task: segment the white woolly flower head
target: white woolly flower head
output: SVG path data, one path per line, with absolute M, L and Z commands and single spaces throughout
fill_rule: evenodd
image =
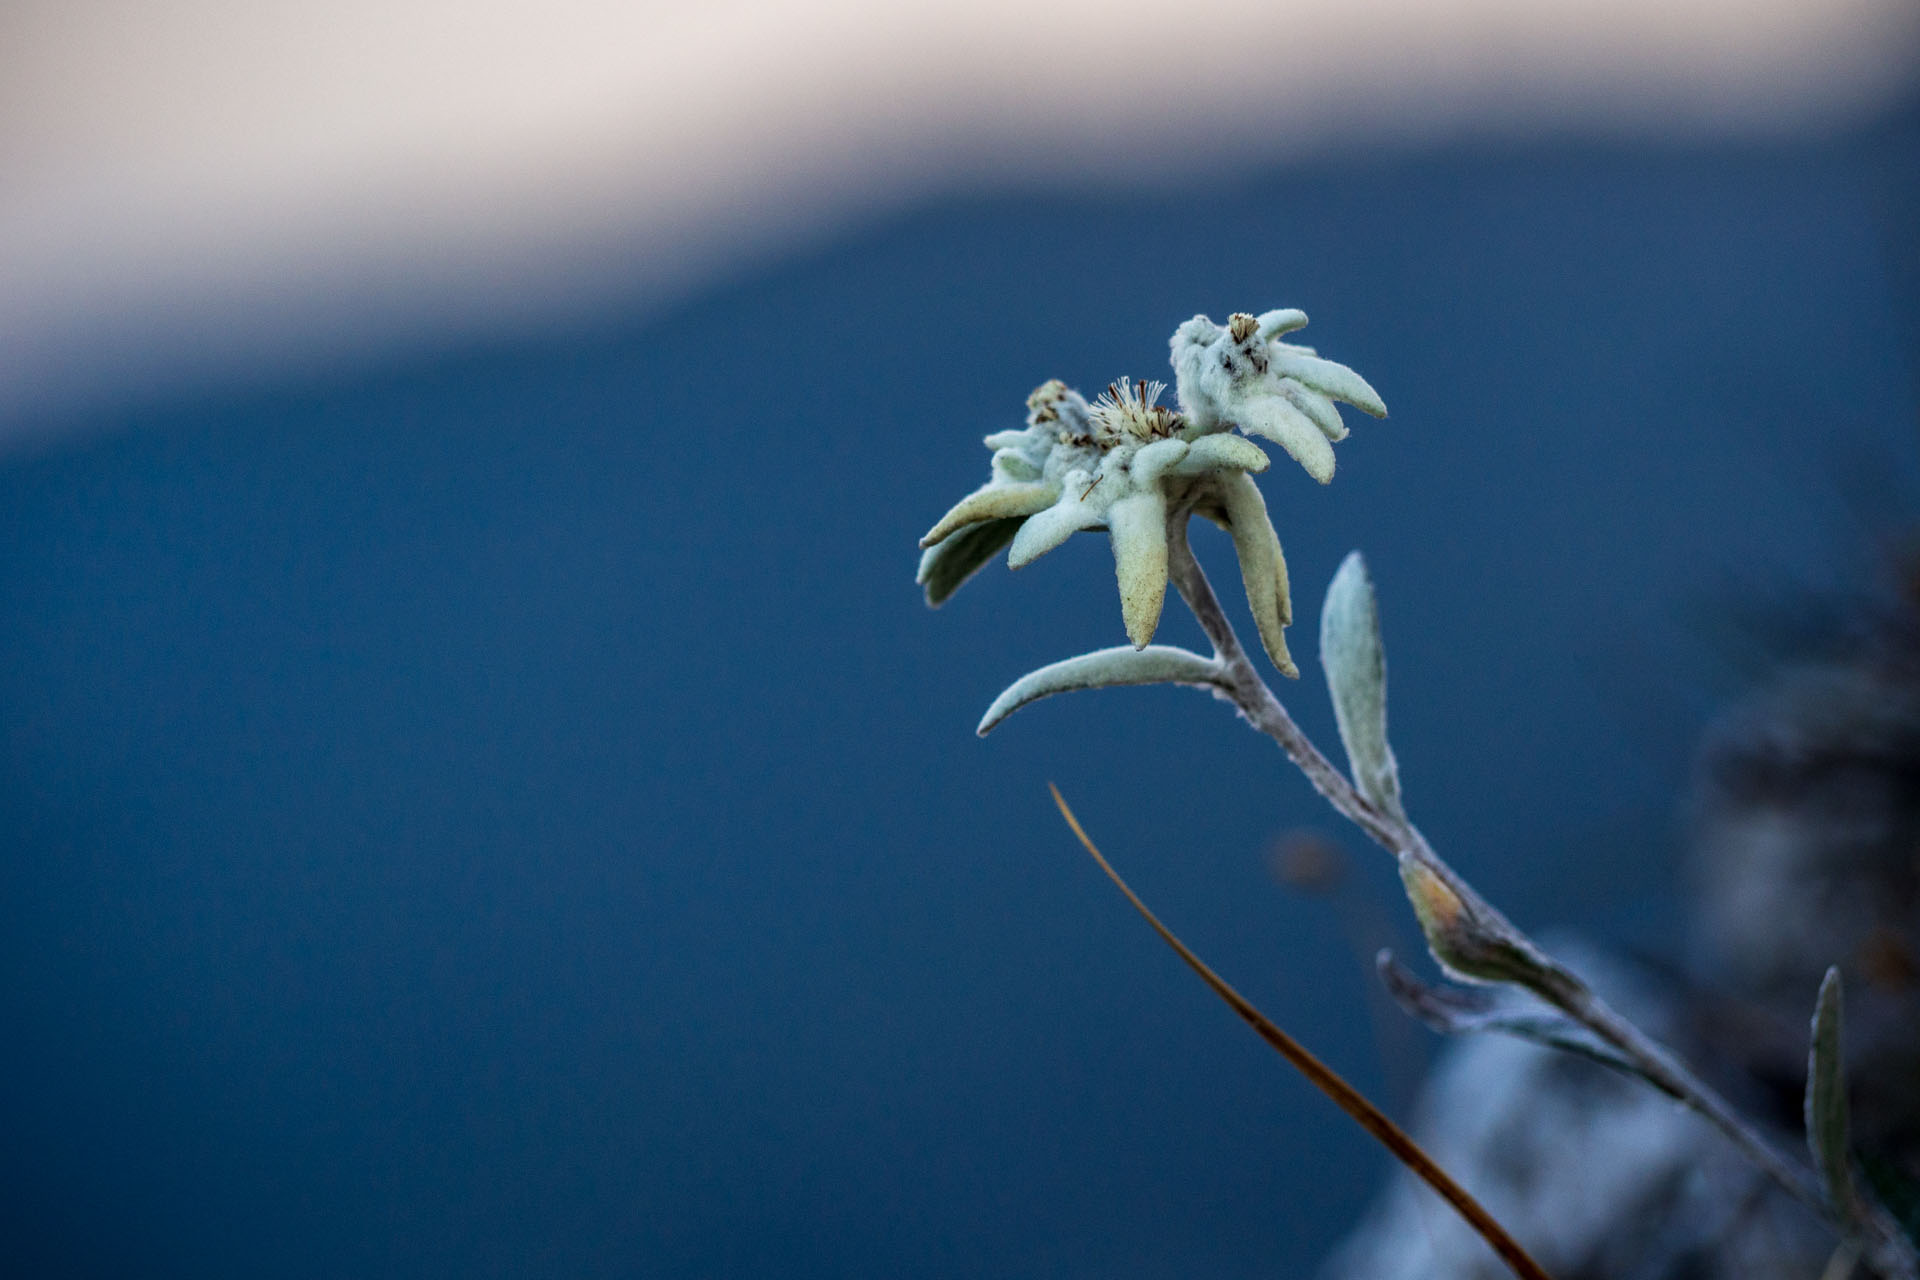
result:
M 1223 328 L 1201 314 L 1180 325 L 1169 342 L 1180 407 L 1189 421 L 1188 434 L 1196 437 L 1237 427 L 1243 432 L 1275 440 L 1319 482 L 1329 482 L 1336 468 L 1331 444 L 1348 435 L 1334 401 L 1345 401 L 1378 418 L 1386 415 L 1385 405 L 1373 388 L 1349 367 L 1318 357 L 1312 348 L 1285 343 L 1279 338 L 1307 324 L 1305 312 L 1283 308 L 1258 315 L 1235 313 Z
M 1057 438 L 1091 435 L 1090 407 L 1083 396 L 1058 379 L 1051 379 L 1037 387 L 1027 398 L 1029 428 L 1049 427 Z
M 1110 532 L 1126 632 L 1136 648 L 1146 646 L 1156 631 L 1168 583 L 1168 523 L 1196 510 L 1232 532 L 1255 619 L 1269 654 L 1284 674 L 1296 675 L 1282 632 L 1291 619 L 1285 564 L 1263 500 L 1249 474 L 1267 470 L 1269 458 L 1252 442 L 1225 432 L 1191 439 L 1185 416 L 1157 402 L 1166 384 L 1119 379 L 1092 404 L 1057 380 L 1044 384 L 1029 397 L 1027 427 L 989 435 L 984 442 L 994 451 L 990 482 L 956 504 L 921 540 L 923 552 L 917 577 L 931 605 L 939 605 L 1001 549 L 1009 549 L 1008 565 L 1017 570 L 1060 545 L 1077 531 L 1103 529 Z
M 1017 482 L 1041 481 L 1052 465 L 1056 478 L 1068 454 L 1094 451 L 1094 429 L 1088 404 L 1080 394 L 1056 379 L 1038 386 L 1027 398 L 1027 424 L 1026 428 L 999 432 L 985 438 L 986 446 L 994 450 L 993 471 L 996 481 Z

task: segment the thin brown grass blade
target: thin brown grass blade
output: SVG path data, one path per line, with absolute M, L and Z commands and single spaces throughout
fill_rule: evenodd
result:
M 1552 1278 L 1483 1206 L 1436 1163 L 1414 1140 L 1343 1078 L 1265 1016 L 1196 955 L 1154 915 L 1093 844 L 1056 786 L 1048 786 L 1066 823 L 1092 858 L 1147 922 L 1196 974 L 1272 1047 L 1404 1165 L 1434 1189 L 1522 1280 L 1548 1280 Z

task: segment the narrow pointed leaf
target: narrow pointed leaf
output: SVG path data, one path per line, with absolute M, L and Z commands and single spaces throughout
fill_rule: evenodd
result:
M 939 607 L 969 578 L 1012 541 L 1023 521 L 1016 516 L 974 524 L 923 552 L 916 580 L 925 587 L 927 603 L 932 607 Z
M 1216 433 L 1204 436 L 1193 442 L 1184 458 L 1173 469 L 1175 474 L 1193 476 L 1216 471 L 1237 470 L 1255 474 L 1263 472 L 1270 466 L 1270 459 L 1256 444 L 1241 436 L 1224 433 Z
M 1154 441 L 1142 447 L 1134 456 L 1131 467 L 1136 487 L 1145 488 L 1155 485 L 1163 474 L 1179 466 L 1191 448 L 1186 440 L 1175 438 Z
M 1273 353 L 1273 366 L 1275 370 L 1329 396 L 1352 404 L 1374 417 L 1386 417 L 1387 410 L 1380 396 L 1363 377 L 1345 365 L 1309 354 L 1283 349 Z
M 1219 678 L 1219 668 L 1213 660 L 1174 646 L 1151 645 L 1139 650 L 1127 645 L 1106 649 L 1054 663 L 1023 676 L 995 699 L 976 731 L 982 737 L 1022 706 L 1056 694 L 1085 689 L 1154 684 L 1174 684 L 1213 687 Z
M 1277 394 L 1262 394 L 1243 399 L 1233 407 L 1234 419 L 1245 433 L 1267 437 L 1279 444 L 1316 480 L 1324 484 L 1330 482 L 1335 472 L 1335 457 L 1330 443 L 1313 421 L 1291 403 Z
M 1257 317 L 1258 332 L 1261 339 L 1271 341 L 1306 326 L 1309 319 L 1305 312 L 1297 309 L 1278 309 L 1263 313 Z
M 1077 495 L 1069 494 L 1065 499 L 1025 521 L 1013 541 L 1008 560 L 1009 568 L 1019 569 L 1057 547 L 1074 533 L 1097 527 L 1104 522 L 1104 512 L 1095 505 L 1075 500 Z
M 992 519 L 1030 516 L 1053 505 L 1061 495 L 1060 486 L 1044 482 L 1024 483 L 991 483 L 961 499 L 920 541 L 922 548 L 934 546 L 964 526 Z
M 1321 658 L 1354 783 L 1363 796 L 1390 814 L 1404 816 L 1396 763 L 1387 739 L 1386 670 L 1375 595 L 1363 558 L 1357 550 L 1346 557 L 1329 587 L 1321 618 Z
M 1124 621 L 1128 636 L 1136 648 L 1144 648 L 1154 636 L 1163 608 L 1168 581 L 1167 511 L 1165 499 L 1156 488 L 1118 501 L 1107 512 Z
M 1842 1053 L 1843 1011 L 1842 986 L 1838 968 L 1829 968 L 1820 988 L 1812 1024 L 1807 1085 L 1804 1107 L 1808 1144 L 1829 1201 L 1841 1221 L 1856 1225 L 1866 1216 L 1853 1177 L 1850 1149 L 1850 1125 Z
M 1343 441 L 1349 433 L 1333 400 L 1319 392 L 1291 379 L 1285 379 L 1279 383 L 1282 395 L 1311 420 L 1331 442 Z
M 1298 670 L 1289 653 L 1283 629 L 1291 622 L 1291 605 L 1284 554 L 1257 485 L 1244 473 L 1231 472 L 1220 475 L 1217 485 L 1234 542 L 1251 611 L 1265 650 L 1277 669 L 1288 678 L 1297 678 Z

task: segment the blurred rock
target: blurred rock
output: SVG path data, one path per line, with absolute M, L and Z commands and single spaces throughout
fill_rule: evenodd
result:
M 1598 1064 L 1501 1036 L 1484 1035 L 1453 1042 L 1426 1084 L 1413 1129 L 1428 1151 L 1485 1204 L 1558 1280 L 1694 1280 L 1816 1276 L 1831 1250 L 1831 1242 L 1809 1213 L 1773 1189 L 1708 1125 L 1658 1091 Z M 1365 1221 L 1325 1269 L 1326 1280 L 1493 1280 L 1511 1275 L 1483 1241 L 1418 1180 L 1399 1172 Z M 1644 979 L 1581 944 L 1554 938 L 1549 947 L 1583 972 L 1606 997 L 1656 1036 L 1671 1037 L 1674 1008 Z

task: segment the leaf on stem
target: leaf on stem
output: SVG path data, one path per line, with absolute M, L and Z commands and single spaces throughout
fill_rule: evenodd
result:
M 995 699 L 975 731 L 982 737 L 1019 708 L 1040 699 L 1071 691 L 1107 687 L 1174 683 L 1213 688 L 1221 677 L 1216 661 L 1175 646 L 1150 645 L 1137 650 L 1129 645 L 1105 649 L 1050 664 L 1021 677 Z
M 1821 985 L 1812 1022 L 1806 1094 L 1804 1106 L 1808 1145 L 1830 1204 L 1841 1221 L 1853 1230 L 1866 1216 L 1853 1176 L 1850 1152 L 1850 1127 L 1842 1051 L 1843 1011 L 1842 984 L 1837 966 L 1829 968 Z
M 1355 550 L 1345 558 L 1328 589 L 1321 620 L 1321 655 L 1340 734 L 1357 790 L 1369 801 L 1394 817 L 1404 817 L 1396 762 L 1388 742 L 1386 724 L 1386 670 L 1374 591 L 1361 554 Z
M 1647 1083 L 1669 1096 L 1678 1096 L 1570 1018 L 1544 1007 L 1520 1008 L 1488 991 L 1433 985 L 1424 982 L 1384 948 L 1376 956 L 1376 966 L 1384 986 L 1403 1011 L 1441 1034 L 1459 1035 L 1486 1032 L 1505 1035 L 1548 1048 L 1580 1056 Z

